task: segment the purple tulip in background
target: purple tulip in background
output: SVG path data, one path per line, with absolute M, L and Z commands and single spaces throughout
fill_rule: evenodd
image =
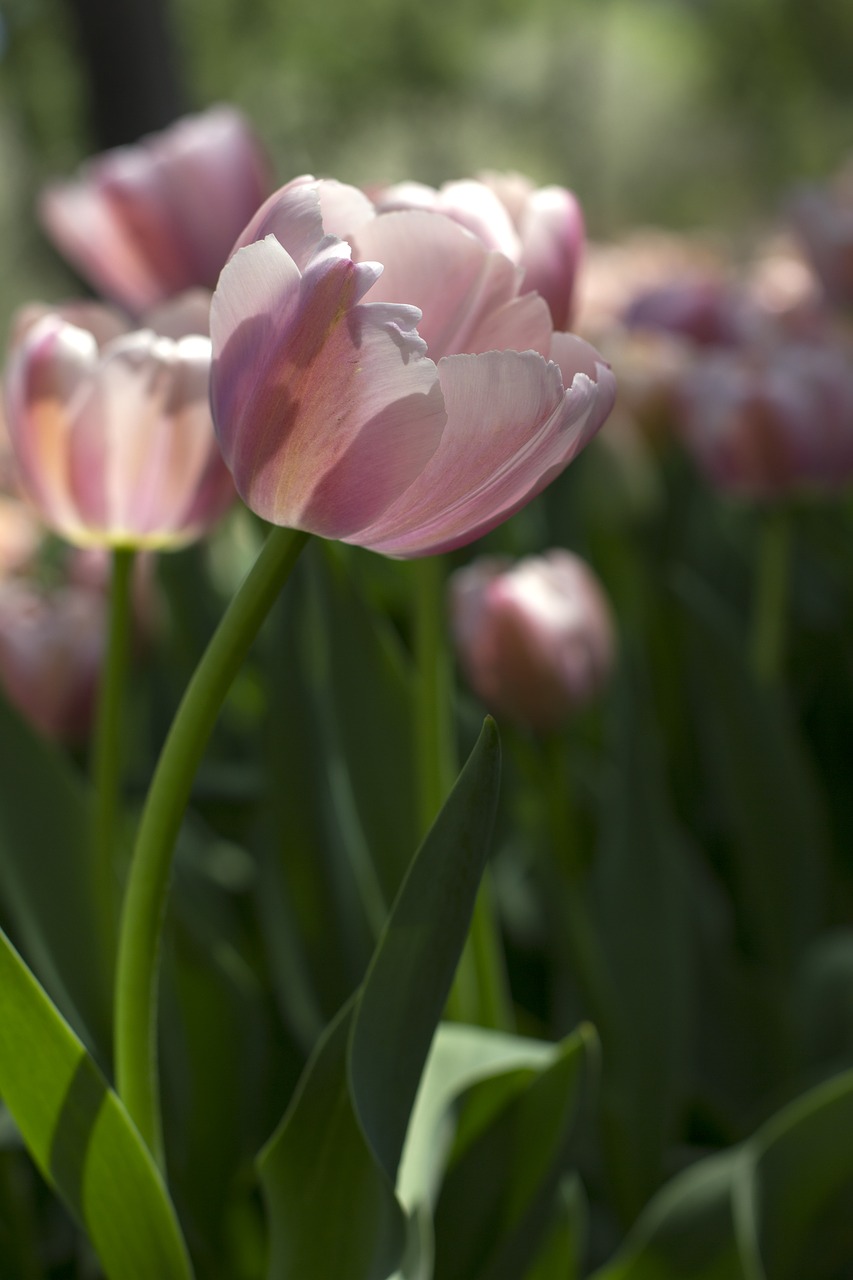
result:
M 22 487 L 49 527 L 70 541 L 85 546 L 125 546 L 158 548 L 182 545 L 202 535 L 234 500 L 233 484 L 217 448 L 209 410 L 210 339 L 200 333 L 171 338 L 147 329 L 129 333 L 118 315 L 93 303 L 54 311 L 30 307 L 19 320 L 11 346 L 5 381 L 7 427 Z M 173 303 L 171 320 L 163 316 L 167 330 L 185 318 L 184 302 Z
M 223 272 L 211 308 L 213 415 L 223 452 L 241 494 L 252 509 L 275 524 L 298 528 L 406 559 L 452 549 L 483 535 L 523 506 L 563 470 L 601 426 L 613 404 L 616 380 L 593 348 L 573 335 L 554 331 L 548 305 L 535 293 L 520 294 L 519 267 L 441 213 L 417 209 L 379 213 L 361 191 L 338 183 L 301 177 L 268 199 L 241 236 L 239 249 Z
M 452 627 L 459 660 L 472 688 L 491 712 L 540 734 L 559 729 L 572 715 L 597 697 L 611 673 L 615 652 L 614 627 L 610 608 L 598 579 L 586 563 L 566 550 L 558 549 L 514 563 L 499 557 L 482 557 L 450 577 L 450 600 Z
M 101 294 L 136 315 L 196 285 L 212 289 L 238 235 L 268 193 L 270 184 L 260 145 L 245 119 L 234 109 L 222 106 L 185 119 L 133 146 L 115 148 L 87 162 L 72 181 L 53 183 L 43 191 L 39 204 L 40 219 L 49 237 L 68 260 Z
M 703 471 L 721 489 L 750 498 L 779 498 L 793 494 L 836 491 L 853 480 L 853 363 L 848 349 L 836 343 L 789 343 L 758 350 L 714 353 L 697 362 L 682 381 L 680 411 L 684 439 Z
M 496 249 L 521 266 L 523 273 L 522 290 L 537 292 L 548 304 L 555 329 L 566 330 L 572 318 L 575 281 L 584 246 L 584 224 L 580 204 L 572 192 L 557 186 L 537 188 L 522 174 L 484 173 L 476 180 L 449 181 L 438 190 L 419 183 L 407 182 L 384 188 L 374 196 L 378 211 L 421 207 L 446 214 L 477 235 L 488 248 Z

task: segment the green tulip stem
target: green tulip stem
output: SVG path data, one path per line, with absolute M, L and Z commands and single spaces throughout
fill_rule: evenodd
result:
M 425 835 L 455 782 L 458 766 L 453 726 L 453 683 L 451 658 L 447 641 L 444 562 L 441 557 L 428 557 L 411 563 L 415 577 L 414 600 L 414 644 L 416 663 L 416 758 L 421 832 Z M 501 1029 L 511 1029 L 514 1023 L 499 929 L 493 905 L 490 877 L 487 868 L 477 897 L 471 926 L 448 1001 L 447 1014 L 455 1020 Z
M 578 991 L 587 1007 L 586 1011 L 596 1027 L 605 1051 L 610 1050 L 614 1024 L 613 1019 L 614 997 L 604 954 L 587 905 L 586 867 L 581 856 L 581 843 L 563 736 L 555 733 L 547 737 L 542 743 L 548 795 L 549 838 L 553 852 L 554 864 L 561 882 L 561 891 L 555 895 L 562 933 Z
M 185 692 L 160 755 L 141 816 L 120 923 L 115 1008 L 115 1050 L 117 1090 L 144 1140 L 162 1168 L 163 1144 L 157 1064 L 157 997 L 160 945 L 174 847 L 189 798 L 193 780 L 222 705 L 250 647 L 279 592 L 285 584 L 308 537 L 304 532 L 273 528 L 256 561 L 227 608 Z
M 111 974 L 115 955 L 118 902 L 118 878 L 117 857 L 120 832 L 124 710 L 131 635 L 132 585 L 135 549 L 121 547 L 113 550 L 105 657 L 98 693 L 97 713 L 92 749 L 91 770 L 94 792 L 93 828 L 93 854 L 94 896 L 101 933 L 102 970 L 105 975 Z
M 790 512 L 778 505 L 763 512 L 758 545 L 751 644 L 751 655 L 754 674 L 760 683 L 769 686 L 778 683 L 782 674 L 786 642 L 791 543 Z

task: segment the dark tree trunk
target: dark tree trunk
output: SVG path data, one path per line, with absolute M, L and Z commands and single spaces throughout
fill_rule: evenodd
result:
M 144 134 L 161 129 L 187 110 L 174 35 L 169 21 L 168 0 L 68 0 L 79 37 L 81 55 L 87 70 L 93 140 L 98 149 L 134 142 Z

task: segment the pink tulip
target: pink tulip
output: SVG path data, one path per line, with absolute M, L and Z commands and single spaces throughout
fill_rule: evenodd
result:
M 553 332 L 547 305 L 536 294 L 519 295 L 518 268 L 442 214 L 418 210 L 376 214 L 366 196 L 340 184 L 298 178 L 266 202 L 241 238 L 241 247 L 223 272 L 211 308 L 213 414 L 224 455 L 247 505 L 268 520 L 408 559 L 458 547 L 489 531 L 533 498 L 571 461 L 603 423 L 613 403 L 616 382 L 595 351 L 576 336 Z
M 84 741 L 92 725 L 105 643 L 106 603 L 103 591 L 67 586 L 48 592 L 24 581 L 14 579 L 0 583 L 0 682 L 9 701 L 45 736 L 73 744 Z
M 108 298 L 136 315 L 193 286 L 212 288 L 239 232 L 270 190 L 260 147 L 245 119 L 231 108 L 219 107 L 185 119 L 133 146 L 113 149 L 89 161 L 72 181 L 55 183 L 44 189 L 39 204 L 39 216 L 48 236 L 87 281 Z
M 717 353 L 700 361 L 684 378 L 680 403 L 683 433 L 686 443 L 703 471 L 720 489 L 746 497 L 766 499 L 807 492 L 831 492 L 853 481 L 853 367 L 849 351 L 832 344 L 784 343 L 766 350 L 738 353 Z
M 203 535 L 234 499 L 233 485 L 217 448 L 208 406 L 210 339 L 197 334 L 172 339 L 148 330 L 122 333 L 119 318 L 100 307 L 90 314 L 91 329 L 69 322 L 62 313 L 30 308 L 16 326 L 6 376 L 7 425 L 23 489 L 50 528 L 76 544 L 159 548 L 181 545 Z M 85 312 L 78 308 L 73 312 L 80 320 Z
M 793 227 L 805 250 L 823 287 L 827 299 L 836 306 L 853 308 L 853 156 L 834 179 L 825 185 L 802 187 L 790 200 L 790 214 Z
M 501 252 L 524 269 L 522 289 L 539 293 L 548 304 L 555 329 L 567 329 L 572 317 L 573 290 L 584 243 L 584 227 L 581 209 L 576 197 L 568 189 L 552 186 L 537 189 L 527 178 L 517 174 L 485 173 L 476 180 L 465 180 L 446 183 L 438 190 L 420 183 L 401 183 L 381 190 L 376 197 L 376 208 L 382 211 L 409 208 L 422 208 L 447 214 L 478 236 L 487 247 Z
M 614 630 L 610 608 L 597 578 L 582 560 L 567 551 L 558 549 L 513 563 L 501 558 L 481 558 L 450 576 L 450 595 L 452 626 L 459 659 L 470 685 L 490 711 L 541 734 L 557 730 L 576 712 L 597 696 L 611 673 L 615 650 Z

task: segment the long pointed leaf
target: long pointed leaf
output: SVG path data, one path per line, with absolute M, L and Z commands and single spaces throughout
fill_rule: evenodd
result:
M 7 940 L 0 931 L 0 1091 L 37 1165 L 87 1232 L 109 1280 L 191 1280 L 192 1270 L 174 1211 L 157 1169 L 118 1097 L 111 1090 L 81 1043 Z

